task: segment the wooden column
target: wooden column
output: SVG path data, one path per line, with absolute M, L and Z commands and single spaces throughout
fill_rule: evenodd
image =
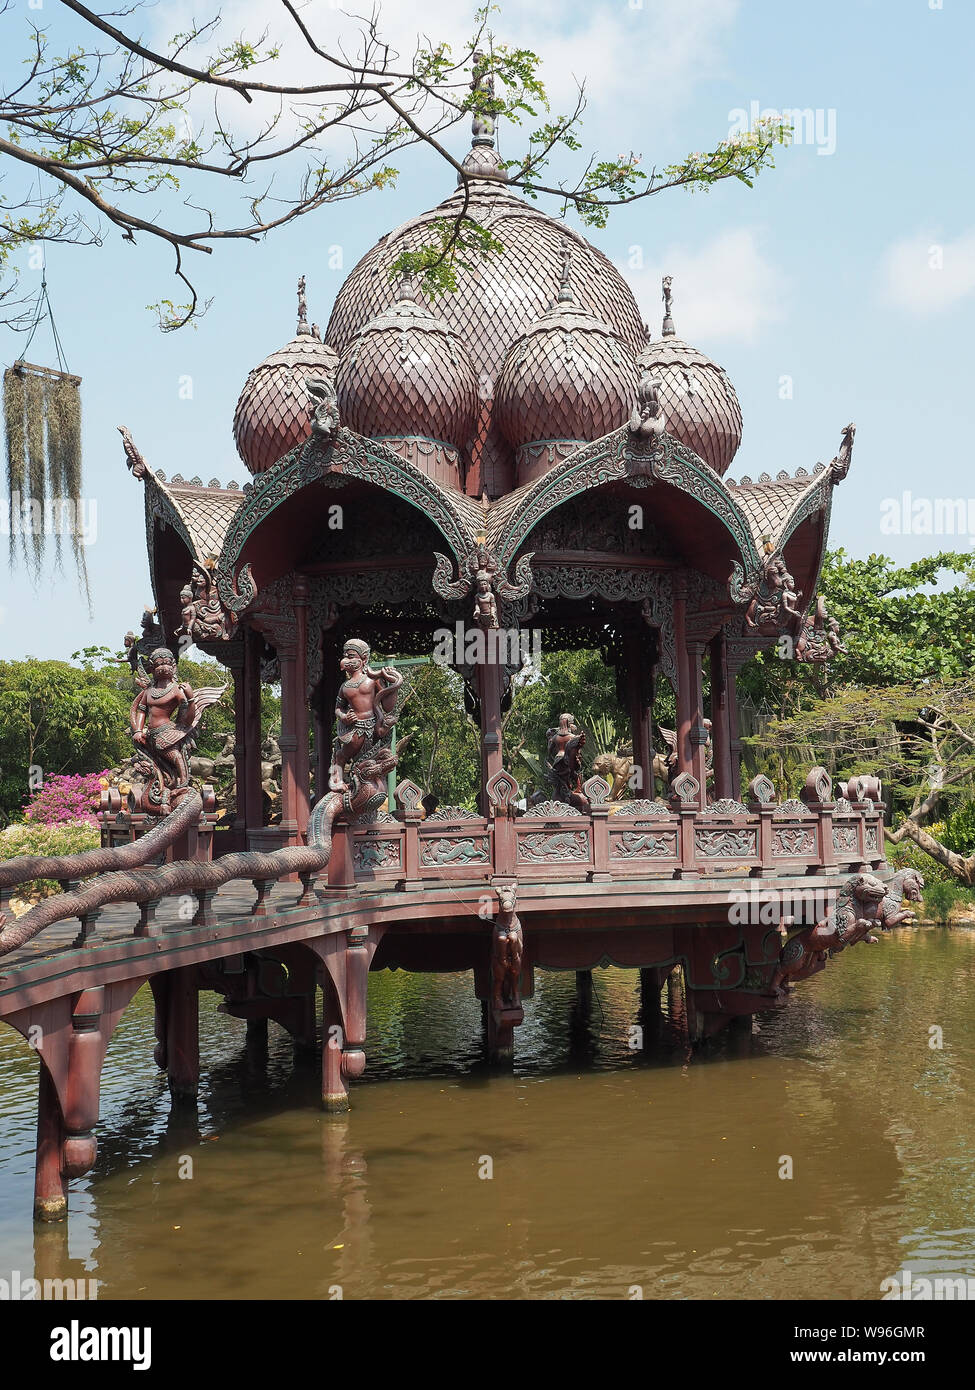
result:
M 738 743 L 737 716 L 734 676 L 728 664 L 726 635 L 723 627 L 710 643 L 711 701 L 712 738 L 714 754 L 714 794 L 717 799 L 739 799 L 740 775 L 734 745 Z
M 174 1106 L 196 1107 L 199 1079 L 199 998 L 197 972 L 195 965 L 175 969 L 170 974 L 167 996 L 167 1010 L 165 1048 L 170 1092 Z
M 57 1091 L 45 1061 L 40 1061 L 39 1068 L 37 1143 L 35 1161 L 34 1220 L 45 1222 L 63 1220 L 67 1214 L 67 1192 L 61 1169 L 61 1159 L 64 1128 Z
M 244 825 L 248 829 L 259 829 L 263 824 L 263 804 L 261 784 L 261 702 L 260 653 L 263 643 L 258 634 L 246 628 L 243 634 L 244 656 L 241 678 L 241 703 L 242 737 L 238 736 L 236 746 L 243 758 L 237 765 L 238 804 L 243 808 Z
M 298 836 L 301 843 L 306 842 L 310 808 L 310 785 L 311 781 L 310 762 L 307 647 L 308 629 L 308 580 L 299 574 L 294 583 L 294 600 L 297 631 L 294 695 L 294 729 L 296 741 L 295 762 L 295 812 Z
M 686 633 L 686 587 L 681 577 L 674 578 L 674 613 L 675 657 L 677 680 L 676 703 L 676 715 L 677 767 L 678 773 L 690 773 L 694 775 L 693 756 L 690 733 L 692 725 L 691 680 L 689 668 Z
M 700 784 L 701 805 L 706 804 L 706 751 L 707 731 L 704 725 L 703 702 L 702 661 L 705 644 L 693 640 L 686 645 L 686 670 L 688 693 L 687 707 L 689 712 L 688 747 L 690 758 L 689 770 Z
M 653 694 L 653 673 L 649 663 L 649 655 L 639 633 L 631 631 L 624 637 L 624 657 L 626 673 L 626 704 L 630 722 L 634 765 L 640 769 L 641 783 L 635 794 L 641 797 L 654 797 L 652 774 L 652 734 L 651 729 Z
M 478 695 L 480 708 L 481 752 L 481 814 L 487 814 L 487 803 L 485 789 L 490 778 L 502 770 L 503 764 L 501 733 L 502 666 L 497 662 L 486 661 L 479 664 L 476 669 Z

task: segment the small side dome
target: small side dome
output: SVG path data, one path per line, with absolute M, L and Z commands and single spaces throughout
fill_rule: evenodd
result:
M 469 352 L 453 330 L 414 298 L 416 290 L 412 277 L 406 277 L 393 304 L 365 324 L 343 352 L 335 375 L 341 422 L 363 436 L 379 439 L 444 486 L 461 489 L 461 456 L 473 433 L 478 409 L 478 382 Z
M 238 453 L 251 474 L 260 474 L 310 436 L 311 422 L 305 380 L 307 375 L 333 376 L 339 359 L 336 352 L 321 341 L 317 325 L 308 326 L 305 293 L 305 280 L 302 275 L 298 283 L 299 312 L 296 336 L 282 348 L 269 356 L 249 373 L 235 410 L 233 430 Z
M 696 453 L 720 475 L 727 471 L 740 445 L 742 436 L 742 414 L 735 390 L 726 371 L 706 355 L 677 336 L 671 312 L 672 277 L 665 276 L 662 283 L 665 308 L 661 339 L 648 342 L 636 359 L 641 370 L 649 370 L 659 381 L 658 395 L 668 432 Z
M 503 434 L 516 452 L 516 481 L 519 486 L 542 474 L 574 448 L 614 431 L 625 422 L 636 394 L 639 373 L 633 355 L 609 325 L 578 305 L 570 284 L 571 252 L 567 246 L 563 251 L 562 281 L 556 302 L 513 343 L 504 360 L 497 387 L 494 412 Z

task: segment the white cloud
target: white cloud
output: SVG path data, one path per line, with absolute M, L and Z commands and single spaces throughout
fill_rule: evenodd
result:
M 935 234 L 922 233 L 896 242 L 889 247 L 883 259 L 881 294 L 882 300 L 916 315 L 936 314 L 950 308 L 975 290 L 975 229 L 948 242 Z
M 723 231 L 697 250 L 689 250 L 684 244 L 668 247 L 655 262 L 636 269 L 629 261 L 620 266 L 630 283 L 653 335 L 658 337 L 662 321 L 661 278 L 665 273 L 673 276 L 673 314 L 679 336 L 706 351 L 714 339 L 755 340 L 766 326 L 784 319 L 783 303 L 788 287 L 787 277 L 762 251 L 757 233 L 749 227 Z
M 646 148 L 643 152 L 649 157 L 679 158 L 686 150 L 672 146 L 674 116 L 693 102 L 695 84 L 723 71 L 723 49 L 739 9 L 739 0 L 598 0 L 595 4 L 568 6 L 561 0 L 511 0 L 490 16 L 498 40 L 533 50 L 542 58 L 541 72 L 554 114 L 565 112 L 574 105 L 577 81 L 585 81 L 587 101 L 583 130 L 584 144 L 611 156 L 645 144 L 647 130 L 659 139 L 663 131 L 671 132 L 666 149 Z M 338 75 L 312 54 L 283 7 L 269 6 L 267 0 L 225 0 L 222 24 L 207 49 L 241 35 L 252 39 L 264 32 L 282 48 L 278 61 L 253 75 L 274 83 L 322 82 Z M 381 9 L 379 33 L 407 60 L 421 35 L 432 41 L 446 40 L 458 58 L 471 34 L 476 0 L 467 5 L 454 0 L 386 0 Z M 336 53 L 341 43 L 348 58 L 357 56 L 359 22 L 342 11 L 369 11 L 349 0 L 312 0 L 299 10 L 303 21 L 323 48 Z M 189 29 L 196 11 L 191 0 L 174 0 L 146 14 L 157 26 L 151 37 L 160 45 L 176 30 Z M 221 98 L 221 109 L 237 130 L 255 131 L 269 104 L 259 100 L 247 108 L 239 98 Z M 532 127 L 528 117 L 523 128 L 508 132 L 512 156 L 520 147 L 519 137 Z M 723 111 L 715 129 L 715 142 L 726 135 Z

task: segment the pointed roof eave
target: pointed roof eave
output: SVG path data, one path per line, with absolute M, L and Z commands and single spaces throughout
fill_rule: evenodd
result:
M 155 547 L 156 530 L 160 523 L 174 530 L 186 548 L 191 563 L 204 565 L 219 553 L 232 519 L 245 500 L 245 492 L 233 484 L 225 486 L 214 479 L 208 485 L 195 478 L 187 483 L 179 474 L 167 481 L 162 470 L 152 471 L 125 426 L 118 428 L 122 432 L 127 465 L 135 478 L 144 484 L 147 547 L 152 588 L 158 606 L 160 577 L 157 573 Z M 184 582 L 188 575 L 175 577 Z
M 671 435 L 663 432 L 655 449 L 648 452 L 637 446 L 627 425 L 577 449 L 539 477 L 508 494 L 491 506 L 488 518 L 488 538 L 503 565 L 508 565 L 535 525 L 548 513 L 569 499 L 600 485 L 641 475 L 685 493 L 689 500 L 707 509 L 725 529 L 736 546 L 742 563 L 749 569 L 757 568 L 760 552 L 751 526 L 734 493 L 706 461 Z
M 237 583 L 253 538 L 265 521 L 298 492 L 329 475 L 371 484 L 413 506 L 438 528 L 456 565 L 460 565 L 483 532 L 483 510 L 477 500 L 440 485 L 410 461 L 386 446 L 381 440 L 362 436 L 342 425 L 332 440 L 312 436 L 305 444 L 296 447 L 253 480 L 225 532 L 216 569 L 219 596 L 231 611 L 243 611 Z

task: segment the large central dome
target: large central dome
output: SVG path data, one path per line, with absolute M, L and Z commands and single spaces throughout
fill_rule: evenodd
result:
M 607 257 L 562 222 L 511 194 L 498 171 L 494 150 L 475 146 L 464 165 L 470 174 L 468 216 L 491 233 L 504 247 L 468 269 L 457 267 L 458 289 L 439 298 L 433 308 L 466 345 L 477 373 L 482 406 L 475 436 L 468 447 L 467 493 L 497 497 L 515 486 L 514 451 L 492 418 L 491 405 L 507 351 L 534 321 L 554 305 L 559 291 L 566 244 L 571 245 L 573 290 L 578 306 L 606 324 L 635 355 L 649 337 L 631 289 Z M 432 223 L 457 214 L 463 207 L 462 188 L 442 203 L 383 237 L 356 265 L 339 291 L 324 339 L 340 355 L 365 324 L 392 306 L 398 290 L 389 273 L 399 255 L 434 239 Z

